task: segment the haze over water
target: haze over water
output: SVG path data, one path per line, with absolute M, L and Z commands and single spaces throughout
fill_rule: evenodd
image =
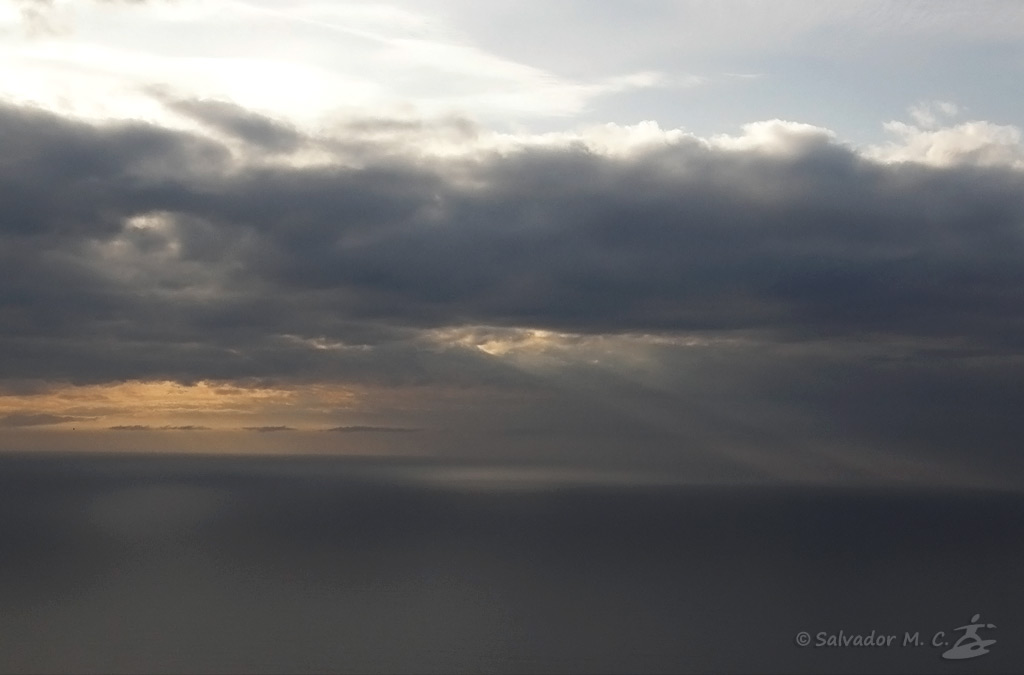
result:
M 1011 672 L 1021 661 L 1022 541 L 1012 535 L 1024 518 L 1021 496 L 995 492 L 777 486 L 699 486 L 588 479 L 538 466 L 520 467 L 325 458 L 68 457 L 6 456 L 0 459 L 0 598 L 0 670 L 7 672 L 934 672 Z M 996 625 L 997 644 L 974 664 L 942 661 L 940 648 L 900 646 L 907 631 L 929 640 L 940 630 L 951 636 L 976 613 Z M 799 631 L 899 636 L 891 648 L 799 648 L 793 639 Z

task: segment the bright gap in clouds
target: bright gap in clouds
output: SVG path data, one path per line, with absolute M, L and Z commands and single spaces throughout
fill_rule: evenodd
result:
M 364 112 L 436 116 L 456 111 L 493 122 L 502 118 L 571 117 L 583 111 L 595 98 L 668 84 L 654 71 L 615 72 L 578 81 L 485 51 L 454 30 L 416 11 L 368 3 L 338 3 L 334 5 L 184 1 L 179 2 L 115 3 L 14 3 L 31 9 L 35 28 L 19 26 L 17 9 L 8 4 L 4 32 L 12 37 L 0 52 L 13 74 L 0 88 L 4 97 L 90 118 L 138 118 L 174 123 L 145 91 L 155 86 L 181 97 L 219 98 L 303 124 L 308 130 L 329 126 L 338 116 Z M 681 79 L 681 87 L 699 84 L 699 77 Z

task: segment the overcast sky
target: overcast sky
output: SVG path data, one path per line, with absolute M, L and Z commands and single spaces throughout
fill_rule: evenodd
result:
M 0 0 L 0 447 L 7 449 L 119 449 L 368 453 L 562 462 L 604 470 L 653 469 L 692 481 L 906 481 L 1024 487 L 1024 361 L 1024 107 L 1024 5 L 1016 1 L 964 2 L 361 2 Z

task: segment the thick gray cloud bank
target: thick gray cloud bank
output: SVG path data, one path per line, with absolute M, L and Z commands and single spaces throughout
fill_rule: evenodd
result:
M 600 154 L 569 143 L 438 159 L 396 142 L 372 142 L 373 122 L 352 126 L 348 136 L 317 140 L 233 106 L 192 101 L 173 104 L 226 140 L 138 123 L 94 126 L 25 107 L 0 106 L 0 377 L 12 383 L 33 379 L 87 382 L 156 378 L 180 380 L 268 378 L 301 381 L 498 383 L 536 386 L 536 379 L 470 345 L 436 340 L 439 330 L 547 329 L 586 341 L 600 336 L 657 334 L 670 342 L 647 350 L 662 370 L 649 407 L 671 410 L 688 396 L 733 412 L 768 400 L 827 419 L 829 432 L 961 448 L 977 443 L 1001 449 L 992 466 L 1021 470 L 1011 449 L 1022 430 L 1015 414 L 1024 402 L 1019 354 L 1024 343 L 1024 196 L 1021 170 L 1007 166 L 883 164 L 823 136 L 798 138 L 778 152 L 721 147 L 691 138 L 624 155 Z M 563 360 L 560 387 L 638 394 L 629 378 L 594 380 L 592 371 Z M 251 159 L 306 146 L 338 154 L 339 162 L 301 165 Z M 670 340 L 681 335 L 709 340 L 700 356 Z
M 624 160 L 571 149 L 538 149 L 452 162 L 404 160 L 386 148 L 360 168 L 238 168 L 224 147 L 200 137 L 140 124 L 90 126 L 33 110 L 5 107 L 0 114 L 5 153 L 2 162 L 5 338 L 74 339 L 76 346 L 154 335 L 200 341 L 208 349 L 283 334 L 352 338 L 343 320 L 381 322 L 394 326 L 506 325 L 584 332 L 758 330 L 789 339 L 842 335 L 956 336 L 1011 348 L 1020 346 L 1024 200 L 1021 172 L 1014 169 L 875 164 L 838 145 L 821 141 L 782 157 L 753 151 L 717 150 L 685 142 Z M 281 143 L 269 121 L 262 127 L 245 113 L 245 135 L 266 132 L 259 143 Z M 227 126 L 231 108 L 189 106 Z M 187 377 L 188 359 L 158 352 L 154 356 Z M 160 226 L 132 226 L 130 219 L 157 215 Z

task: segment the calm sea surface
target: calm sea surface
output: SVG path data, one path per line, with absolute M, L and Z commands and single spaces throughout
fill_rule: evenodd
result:
M 552 478 L 539 468 L 527 471 L 380 460 L 0 455 L 0 672 L 588 672 L 1019 673 L 1024 665 L 1024 499 L 1019 495 L 891 489 L 674 486 Z M 983 638 L 996 639 L 982 656 L 954 662 L 940 658 L 979 612 Z M 887 647 L 815 646 L 820 639 L 867 636 L 897 636 Z M 907 634 L 919 634 L 920 646 L 903 645 Z M 811 646 L 797 646 L 799 632 L 808 631 Z

